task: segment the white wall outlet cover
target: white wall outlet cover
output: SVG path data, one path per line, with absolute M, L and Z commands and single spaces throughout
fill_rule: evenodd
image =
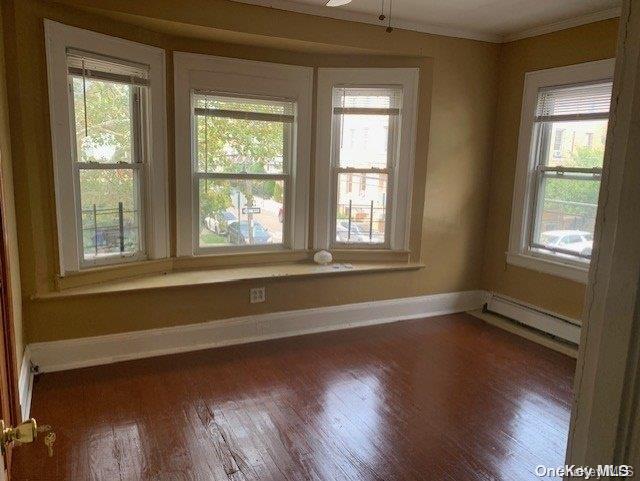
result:
M 333 259 L 332 254 L 329 252 L 325 250 L 321 250 L 317 252 L 316 252 L 314 256 L 314 262 L 320 265 L 326 265 L 331 263 Z
M 250 303 L 260 303 L 265 302 L 266 298 L 266 291 L 265 287 L 257 287 L 259 288 L 254 288 L 250 289 Z

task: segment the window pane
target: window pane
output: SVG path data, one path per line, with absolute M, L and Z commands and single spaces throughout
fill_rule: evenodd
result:
M 125 84 L 99 80 L 86 79 L 83 86 L 83 78 L 73 76 L 73 96 L 75 115 L 75 123 L 77 154 L 77 162 L 97 162 L 110 163 L 125 162 L 129 163 L 134 161 L 133 138 L 132 92 L 135 87 Z
M 194 94 L 195 124 L 197 135 L 196 149 L 197 153 L 197 170 L 201 172 L 232 173 L 283 173 L 285 169 L 285 158 L 289 158 L 295 106 L 294 102 L 245 98 L 234 98 Z
M 607 120 L 590 120 L 586 121 L 552 122 L 546 122 L 540 127 L 549 133 L 549 139 L 542 161 L 551 166 L 576 167 L 590 168 L 595 167 L 602 167 L 608 122 Z
M 340 173 L 338 181 L 338 199 L 336 217 L 336 242 L 345 243 L 385 243 L 385 231 L 387 184 L 387 175 L 370 173 L 364 174 Z
M 137 194 L 138 190 L 137 174 L 133 170 L 125 169 L 95 170 L 80 170 L 80 192 L 82 211 L 82 237 L 84 260 L 90 260 L 111 255 L 130 255 L 141 251 L 140 213 Z
M 387 156 L 390 116 L 386 115 L 374 115 L 342 114 L 340 121 L 340 131 L 341 137 L 339 157 L 340 161 L 340 167 L 365 168 L 385 168 L 387 164 Z
M 284 180 L 239 180 L 199 179 L 199 243 L 200 247 L 283 244 L 283 226 L 285 218 L 284 203 Z
M 287 146 L 286 138 L 290 136 L 291 124 L 254 120 L 223 118 L 207 116 L 196 116 L 197 137 L 198 172 L 234 173 L 284 173 L 283 163 Z
M 592 249 L 594 228 L 600 181 L 588 176 L 566 176 L 561 178 L 543 178 L 538 195 L 538 204 L 535 217 L 535 224 L 533 242 L 551 249 L 558 249 L 582 255 L 590 258 Z M 562 257 L 568 257 L 567 253 L 558 253 Z

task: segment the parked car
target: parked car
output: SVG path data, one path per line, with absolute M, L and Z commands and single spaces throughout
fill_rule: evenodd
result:
M 354 243 L 367 242 L 369 241 L 368 235 L 362 232 L 359 226 L 353 222 L 351 223 L 349 236 L 349 222 L 346 220 L 339 220 L 336 224 L 336 240 L 339 242 L 350 242 Z
M 212 232 L 216 234 L 225 235 L 228 229 L 228 225 L 232 222 L 237 220 L 236 216 L 232 213 L 228 211 L 221 212 L 217 212 L 212 215 L 206 217 L 204 220 L 205 227 Z
M 578 254 L 591 256 L 593 244 L 593 234 L 589 232 L 576 230 L 554 230 L 543 232 L 540 236 L 540 244 L 550 247 L 578 253 Z
M 233 221 L 228 226 L 228 234 L 229 242 L 233 244 L 249 244 L 250 240 L 249 233 L 249 221 Z M 271 238 L 270 232 L 266 229 L 257 221 L 252 221 L 252 230 L 253 244 L 266 244 L 270 242 Z

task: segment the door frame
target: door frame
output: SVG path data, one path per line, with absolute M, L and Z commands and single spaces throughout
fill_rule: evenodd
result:
M 611 112 L 596 225 L 594 252 L 586 295 L 583 326 L 576 374 L 575 393 L 566 459 L 566 465 L 585 466 L 635 464 L 640 462 L 640 397 L 637 393 L 640 385 L 640 279 L 640 225 L 637 200 L 640 193 L 640 167 L 637 162 L 640 147 L 640 7 L 629 0 L 624 0 L 621 14 Z
M 10 272 L 11 267 L 6 247 L 8 243 L 5 212 L 6 206 L 2 175 L 0 173 L 0 329 L 2 333 L 2 350 L 4 359 L 0 368 L 0 386 L 7 385 L 7 398 L 9 415 L 10 419 L 5 419 L 5 423 L 13 425 L 22 421 L 19 394 L 16 350 L 15 346 L 14 317 L 12 299 L 12 288 Z

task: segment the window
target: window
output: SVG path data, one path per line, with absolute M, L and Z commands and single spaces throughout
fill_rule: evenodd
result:
M 335 215 L 335 244 L 366 244 L 389 245 L 387 222 L 389 191 L 389 176 L 396 162 L 397 124 L 402 93 L 401 88 L 351 88 L 339 87 L 333 89 L 333 144 L 332 151 L 335 155 L 332 165 L 333 190 L 336 194 Z M 345 141 L 345 132 L 351 132 L 351 142 Z M 354 180 L 360 188 L 354 192 L 351 185 Z
M 143 201 L 144 176 L 140 175 L 145 165 L 143 147 L 147 134 L 142 118 L 147 96 L 148 80 L 148 69 L 143 66 L 124 65 L 76 51 L 68 51 L 67 55 L 70 102 L 73 120 L 72 127 L 74 137 L 74 184 L 78 186 L 81 252 L 80 256 L 81 266 L 117 258 L 139 259 L 145 256 L 144 207 Z
M 531 267 L 531 258 L 535 259 L 539 269 L 581 281 L 585 279 L 593 247 L 593 234 L 597 210 L 612 87 L 612 62 L 604 61 L 527 74 L 520 139 L 519 167 L 522 183 L 516 186 L 509 261 Z
M 408 221 L 415 138 L 415 108 L 418 71 L 414 69 L 319 69 L 316 207 L 317 211 L 315 248 L 352 248 L 406 250 L 408 241 Z
M 167 239 L 164 101 L 164 54 L 162 50 L 46 21 L 47 53 L 51 118 L 56 174 L 56 197 L 61 267 L 61 274 L 95 266 L 167 256 Z
M 180 256 L 307 249 L 308 174 L 309 164 L 312 69 L 183 53 L 174 55 L 176 82 L 176 115 L 178 252 Z
M 192 101 L 195 144 L 195 160 L 194 191 L 197 191 L 197 223 L 195 227 L 200 249 L 211 247 L 230 246 L 289 245 L 289 239 L 285 238 L 286 210 L 291 179 L 290 172 L 293 126 L 295 119 L 295 101 L 231 97 L 194 91 Z

